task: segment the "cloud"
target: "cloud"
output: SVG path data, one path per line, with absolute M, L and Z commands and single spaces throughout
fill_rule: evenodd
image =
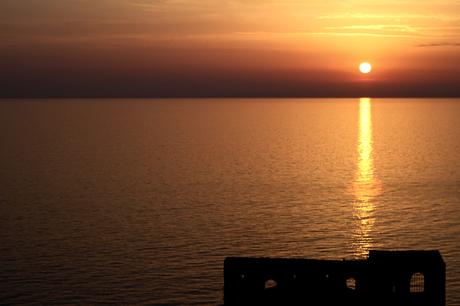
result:
M 432 42 L 434 43 L 430 43 L 418 44 L 417 47 L 460 47 L 460 43 L 450 42 Z
M 413 37 L 416 35 L 408 34 L 399 34 L 383 33 L 379 33 L 359 32 L 311 32 L 310 35 L 327 36 L 327 35 L 332 36 L 351 36 L 349 37 L 358 36 L 379 37 L 397 38 L 400 37 Z
M 460 16 L 438 15 L 433 15 L 411 14 L 365 14 L 357 13 L 359 14 L 351 13 L 347 13 L 343 14 L 339 14 L 321 15 L 316 18 L 322 20 L 347 19 L 386 19 L 395 20 L 412 19 L 429 20 L 452 21 L 460 21 Z
M 323 29 L 330 30 L 366 30 L 379 31 L 400 32 L 409 32 L 413 33 L 418 31 L 416 29 L 408 25 L 392 24 L 372 24 L 370 25 L 352 25 L 344 26 L 326 27 Z

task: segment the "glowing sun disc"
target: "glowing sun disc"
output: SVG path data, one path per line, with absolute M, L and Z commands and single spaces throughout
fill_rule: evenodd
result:
M 367 62 L 364 62 L 360 64 L 359 69 L 361 73 L 366 74 L 370 73 L 372 70 L 372 66 L 371 64 Z

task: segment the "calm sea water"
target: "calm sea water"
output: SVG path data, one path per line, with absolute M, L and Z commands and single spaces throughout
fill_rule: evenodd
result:
M 223 301 L 223 261 L 226 256 L 268 256 L 330 258 L 365 258 L 369 249 L 440 249 L 447 264 L 447 304 L 460 306 L 460 100 L 434 99 L 304 99 L 210 100 L 44 100 L 0 101 L 0 140 L 0 303 L 87 304 L 102 303 L 153 304 L 217 304 Z

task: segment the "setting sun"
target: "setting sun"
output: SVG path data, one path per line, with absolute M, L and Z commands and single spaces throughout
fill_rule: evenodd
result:
M 370 73 L 372 70 L 372 66 L 371 64 L 367 62 L 364 62 L 360 64 L 359 69 L 361 73 L 366 74 Z

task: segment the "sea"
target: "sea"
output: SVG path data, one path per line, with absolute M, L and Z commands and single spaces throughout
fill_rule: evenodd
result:
M 223 303 L 223 262 L 227 256 L 345 259 L 367 258 L 369 250 L 440 250 L 447 268 L 447 306 L 460 305 L 460 99 L 393 99 L 371 98 L 337 99 L 274 99 L 86 99 L 0 100 L 0 304 L 36 305 L 94 304 L 165 305 L 218 305 Z

